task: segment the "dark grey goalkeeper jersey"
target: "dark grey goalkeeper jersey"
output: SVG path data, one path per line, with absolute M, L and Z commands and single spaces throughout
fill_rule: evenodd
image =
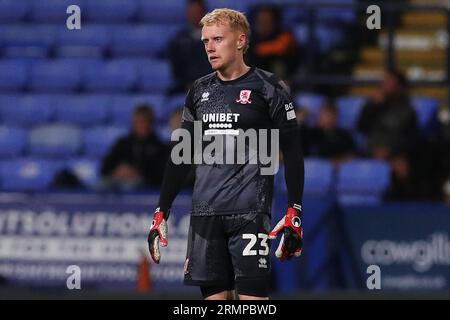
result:
M 254 129 L 259 144 L 264 138 L 269 151 L 263 154 L 277 152 L 270 149 L 270 129 L 279 129 L 280 134 L 296 130 L 297 126 L 294 107 L 290 97 L 289 88 L 271 73 L 257 68 L 251 68 L 248 72 L 237 79 L 230 81 L 221 81 L 214 72 L 195 81 L 187 96 L 183 114 L 183 122 L 201 121 L 202 135 L 202 153 L 203 161 L 196 165 L 196 179 L 193 194 L 191 215 L 214 215 L 237 214 L 252 212 L 271 214 L 273 183 L 273 175 L 262 174 L 261 168 L 271 166 L 261 160 L 257 150 L 253 149 L 249 139 L 245 140 L 245 155 L 237 146 L 237 140 L 244 133 L 249 133 L 248 129 Z M 223 159 L 222 163 L 216 162 L 207 164 L 204 158 L 208 155 Z M 213 140 L 218 142 L 224 148 L 211 148 Z M 265 139 L 260 129 L 268 129 Z M 245 160 L 239 162 L 238 158 L 243 156 Z M 234 163 L 229 163 L 232 156 Z M 210 140 L 205 142 L 205 136 Z

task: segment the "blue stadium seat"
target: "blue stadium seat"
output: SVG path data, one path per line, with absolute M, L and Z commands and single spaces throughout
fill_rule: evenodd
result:
M 339 169 L 338 174 L 337 188 L 338 194 L 338 199 L 341 203 L 348 204 L 362 203 L 373 204 L 381 202 L 383 194 L 390 185 L 390 167 L 386 162 L 378 160 L 369 159 L 365 160 L 361 159 L 362 160 L 353 160 L 342 164 Z
M 306 120 L 307 125 L 314 125 L 318 119 L 319 111 L 322 105 L 327 101 L 326 97 L 318 94 L 310 93 L 298 93 L 295 97 L 296 108 L 301 108 L 305 109 L 308 113 Z
M 169 90 L 173 83 L 171 66 L 169 62 L 164 60 L 154 60 L 152 61 L 148 61 L 142 65 L 138 70 L 138 87 L 140 91 L 158 93 L 166 92 Z
M 101 164 L 99 160 L 86 158 L 76 158 L 71 160 L 67 163 L 70 170 L 77 176 L 82 183 L 90 189 L 94 189 L 98 181 L 100 173 L 100 166 Z
M 352 5 L 356 4 L 356 0 L 328 0 L 324 3 L 330 4 L 332 5 L 325 7 L 319 7 L 316 12 L 317 23 L 338 24 L 349 24 L 355 22 L 356 18 L 356 13 L 354 9 L 350 7 L 340 7 L 339 9 L 339 5 Z M 314 5 L 315 0 L 308 0 Z M 337 4 L 338 6 L 332 6 L 333 3 Z
M 355 129 L 359 116 L 366 101 L 366 97 L 360 96 L 342 96 L 336 99 L 336 106 L 338 110 L 338 121 L 339 127 L 351 130 Z
M 104 157 L 115 142 L 121 137 L 126 134 L 127 134 L 128 130 L 122 126 L 123 127 L 113 126 L 100 126 L 84 130 L 84 154 L 86 157 L 98 159 Z
M 140 0 L 138 10 L 138 19 L 145 22 L 163 24 L 178 24 L 186 20 L 185 13 L 186 1 L 174 0 L 156 1 Z
M 55 120 L 59 122 L 74 124 L 78 126 L 92 126 L 105 124 L 109 118 L 110 104 L 110 98 L 106 95 L 82 95 L 80 96 L 63 96 L 56 99 L 54 108 L 55 112 Z
M 52 116 L 52 99 L 46 95 L 30 95 L 28 96 L 0 96 L 0 119 L 4 124 L 16 126 L 29 126 L 36 125 L 48 122 Z
M 338 46 L 344 39 L 344 32 L 342 29 L 331 26 L 325 26 L 319 25 L 315 30 L 315 36 L 319 43 L 319 50 L 323 53 L 328 51 L 333 48 Z
M 439 100 L 435 98 L 430 97 L 416 96 L 411 97 L 411 103 L 416 113 L 418 123 L 421 129 L 426 130 L 433 126 L 436 122 L 436 114 L 439 107 Z
M 58 164 L 55 161 L 30 158 L 20 158 L 17 159 L 0 162 L 0 181 L 2 190 L 11 191 L 43 191 L 47 190 L 58 168 Z
M 10 60 L 0 60 L 0 91 L 4 91 L 9 92 L 14 91 L 18 91 L 25 87 L 27 83 L 28 75 L 27 67 L 25 63 L 20 61 L 16 61 L 12 59 Z
M 133 0 L 119 0 L 97 1 L 91 1 L 85 1 L 86 12 L 86 16 L 89 21 L 94 22 L 126 22 L 132 20 L 135 16 L 137 12 L 137 1 Z
M 185 104 L 186 97 L 187 96 L 183 94 L 179 94 L 177 95 L 171 96 L 167 98 L 165 104 L 168 109 L 172 112 L 174 110 L 179 108 L 183 108 Z
M 332 26 L 321 25 L 317 25 L 313 33 L 313 38 L 316 43 L 317 49 L 322 53 L 326 52 L 334 47 L 338 46 L 344 39 L 344 32 L 342 29 Z M 296 40 L 299 44 L 305 45 L 309 45 L 309 27 L 305 24 L 297 24 L 293 29 L 294 36 Z
M 300 7 L 285 7 L 284 9 L 283 7 L 281 13 L 283 26 L 289 28 L 287 29 L 291 29 L 294 28 L 297 24 L 305 22 L 307 17 L 307 13 L 304 8 Z
M 2 0 L 0 3 L 0 23 L 2 24 L 19 22 L 24 19 L 29 10 L 30 5 L 28 1 L 6 0 Z
M 334 170 L 331 162 L 323 159 L 311 158 L 305 158 L 304 162 L 305 168 L 305 175 L 304 190 L 305 194 L 319 196 L 329 194 L 334 184 Z M 283 164 L 281 164 L 278 172 L 275 177 L 275 183 L 277 192 L 282 193 L 287 193 L 284 171 L 285 169 Z
M 27 139 L 27 135 L 26 131 L 20 128 L 5 126 L 1 125 L 0 128 L 0 157 L 16 156 L 20 156 L 25 149 Z
M 81 79 L 81 73 L 78 64 L 70 61 L 66 61 L 50 60 L 52 61 L 38 62 L 31 67 L 30 74 L 29 88 L 34 91 L 45 92 L 69 92 L 74 91 L 79 87 Z
M 67 8 L 71 5 L 78 5 L 81 10 L 81 22 L 84 18 L 84 0 L 27 0 L 31 5 L 29 17 L 33 21 L 41 23 L 56 23 L 66 25 L 66 21 L 69 16 L 66 12 Z
M 137 69 L 132 65 L 120 61 L 116 62 L 115 60 L 108 62 L 99 62 L 91 65 L 86 68 L 84 68 L 83 83 L 84 88 L 88 91 L 99 92 L 122 92 L 132 90 L 135 86 L 137 78 Z
M 64 28 L 59 31 L 56 37 L 56 41 L 55 52 L 58 57 L 91 57 L 102 58 L 111 42 L 111 33 L 108 28 L 112 28 L 112 26 L 98 25 L 88 25 L 83 25 L 81 30 L 77 30 L 75 31 Z
M 117 27 L 114 32 L 111 50 L 114 55 L 119 56 L 154 56 L 152 57 L 164 56 L 168 42 L 180 27 L 176 25 L 126 25 L 128 26 Z
M 81 149 L 82 141 L 80 130 L 75 126 L 64 124 L 55 123 L 41 126 L 35 128 L 30 131 L 29 142 L 29 148 L 30 154 L 38 156 L 69 157 L 74 155 Z
M 304 184 L 305 192 L 309 193 L 318 194 L 325 194 L 329 193 L 331 188 L 333 185 L 333 167 L 330 161 L 320 159 L 306 158 L 304 163 L 305 167 L 305 182 Z
M 126 127 L 130 127 L 131 125 L 133 111 L 137 105 L 143 103 L 147 103 L 152 106 L 157 120 L 167 120 L 169 115 L 166 111 L 164 102 L 165 100 L 163 95 L 126 95 L 122 96 L 116 96 L 112 98 L 112 122 L 116 125 Z
M 50 49 L 54 44 L 56 32 L 56 27 L 49 25 L 9 25 L 0 27 L 0 42 L 3 46 L 3 56 L 7 58 L 38 58 L 47 57 Z
M 252 5 L 253 1 L 251 0 L 244 1 L 240 0 L 207 0 L 206 3 L 208 10 L 212 10 L 216 8 L 229 8 L 243 12 L 248 13 L 251 5 Z

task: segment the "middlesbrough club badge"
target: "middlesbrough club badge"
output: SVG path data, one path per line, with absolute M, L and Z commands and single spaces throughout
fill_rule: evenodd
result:
M 246 104 L 250 104 L 251 102 L 250 98 L 251 90 L 242 90 L 241 89 L 239 98 L 240 99 L 236 100 L 236 103 Z

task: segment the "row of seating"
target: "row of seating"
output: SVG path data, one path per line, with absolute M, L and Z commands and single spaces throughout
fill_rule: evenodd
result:
M 168 42 L 180 28 L 180 24 L 163 25 L 159 24 L 132 24 L 110 25 L 96 25 L 90 24 L 82 25 L 81 30 L 69 30 L 65 25 L 32 25 L 23 24 L 19 25 L 8 25 L 0 27 L 0 45 L 3 49 L 3 57 L 46 57 L 51 54 L 58 57 L 100 57 L 106 54 L 117 56 L 128 56 L 132 55 L 149 56 L 156 56 L 163 55 Z
M 368 97 L 355 95 L 353 96 L 346 96 L 338 97 L 335 101 L 336 106 L 338 109 L 339 117 L 338 122 L 339 126 L 350 130 L 354 130 L 357 123 L 357 120 Z M 433 97 L 419 96 L 411 96 L 411 102 L 412 106 L 415 110 L 419 126 L 422 130 L 427 131 L 435 125 L 437 112 L 440 104 L 439 100 Z M 303 108 L 308 112 L 307 124 L 312 125 L 316 122 L 320 108 L 327 100 L 326 96 L 315 93 L 304 92 L 296 95 L 295 97 L 296 107 Z
M 80 154 L 94 158 L 102 158 L 108 151 L 113 143 L 128 132 L 128 127 L 110 126 L 98 126 L 83 130 L 71 125 L 57 123 L 49 125 L 39 126 L 34 128 L 29 131 L 21 128 L 0 126 L 0 158 L 4 158 L 20 156 L 26 154 L 31 157 L 36 156 L 42 156 L 67 159 Z
M 384 161 L 365 159 L 352 160 L 342 164 L 338 167 L 334 167 L 331 162 L 322 159 L 308 158 L 305 161 L 305 194 L 316 195 L 320 196 L 336 190 L 341 196 L 342 201 L 352 202 L 359 201 L 375 203 L 381 200 L 383 194 L 390 185 L 390 168 Z M 87 187 L 94 188 L 98 181 L 100 164 L 99 160 L 86 157 L 76 158 L 66 161 L 36 157 L 32 158 L 16 158 L 12 160 L 0 161 L 0 189 L 10 191 L 44 191 L 48 189 L 52 180 L 57 172 L 65 168 L 71 170 Z M 281 166 L 275 178 L 276 192 L 286 193 L 283 167 Z
M 70 92 L 81 90 L 92 92 L 123 92 L 137 90 L 144 92 L 166 92 L 172 84 L 172 76 L 170 64 L 166 60 L 143 59 L 117 59 L 109 61 L 78 59 L 44 60 L 30 62 L 10 59 L 8 60 L 0 60 L 0 91 L 15 91 L 26 89 L 37 92 Z
M 140 94 L 136 95 L 120 94 L 92 94 L 82 95 L 48 94 L 20 95 L 18 94 L 0 94 L 0 123 L 11 126 L 18 126 L 23 127 L 58 122 L 68 123 L 83 127 L 106 124 L 112 124 L 122 126 L 129 126 L 131 122 L 131 116 L 134 109 L 139 103 L 147 103 L 151 105 L 155 114 L 157 122 L 164 123 L 168 120 L 172 111 L 178 108 L 183 107 L 185 99 L 184 95 L 165 96 L 160 94 Z
M 122 95 L 118 94 L 83 94 L 79 95 L 57 94 L 40 94 L 26 95 L 11 94 L 7 95 L 0 95 L 0 123 L 16 126 L 36 125 L 51 122 L 60 122 L 69 123 L 84 127 L 105 124 L 111 124 L 127 126 L 130 122 L 132 112 L 137 103 L 148 102 L 153 106 L 156 118 L 159 122 L 167 122 L 171 112 L 184 105 L 184 95 L 166 96 L 159 94 Z M 363 96 L 342 96 L 335 99 L 339 114 L 338 125 L 343 128 L 354 130 L 362 108 L 367 99 Z M 413 96 L 411 100 L 412 105 L 416 112 L 420 127 L 424 130 L 428 130 L 436 120 L 436 113 L 439 107 L 439 101 L 435 98 L 420 96 Z M 327 96 L 304 92 L 293 96 L 297 107 L 307 109 L 308 115 L 306 123 L 311 126 L 316 123 L 320 108 L 326 101 Z
M 366 203 L 373 204 L 380 203 L 383 199 L 383 197 L 390 185 L 391 170 L 389 164 L 382 160 L 366 159 L 361 159 L 351 160 L 336 166 L 329 161 L 324 159 L 305 158 L 305 177 L 304 192 L 309 195 L 316 196 L 320 196 L 332 194 L 337 194 L 338 201 L 345 204 Z M 283 166 L 281 167 L 276 177 L 277 192 L 283 193 L 287 193 Z
M 168 25 L 145 25 L 141 24 L 113 25 L 94 25 L 90 24 L 84 26 L 79 30 L 69 30 L 64 26 L 42 25 L 13 25 L 3 26 L 0 30 L 0 46 L 4 58 L 21 58 L 26 57 L 43 58 L 54 56 L 59 58 L 86 57 L 100 58 L 106 56 L 124 57 L 131 56 L 149 56 L 160 58 L 167 56 L 167 47 L 170 40 L 182 26 L 178 24 Z M 313 30 L 313 39 L 321 53 L 339 45 L 345 39 L 345 30 L 332 26 L 318 24 Z M 310 27 L 304 23 L 291 25 L 296 41 L 301 45 L 310 45 L 309 34 Z
M 183 21 L 185 17 L 185 0 L 150 1 L 146 0 L 80 0 L 1 0 L 0 5 L 0 23 L 30 20 L 36 22 L 61 22 L 66 20 L 68 16 L 66 9 L 71 5 L 76 5 L 80 7 L 83 20 L 98 22 L 123 22 L 134 21 L 168 23 Z M 205 0 L 208 10 L 216 8 L 227 7 L 248 13 L 254 5 L 275 4 L 284 6 L 285 18 L 289 21 L 299 21 L 294 19 L 304 19 L 306 10 L 299 5 L 315 5 L 315 0 L 248 0 L 244 1 L 238 0 Z M 316 15 L 319 21 L 331 21 L 350 22 L 356 20 L 355 11 L 349 7 L 338 9 L 332 4 L 354 4 L 356 0 L 345 0 L 333 1 L 329 0 L 330 7 L 318 7 Z

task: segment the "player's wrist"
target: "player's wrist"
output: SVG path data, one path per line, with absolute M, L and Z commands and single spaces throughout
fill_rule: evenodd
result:
M 295 203 L 292 203 L 288 205 L 288 212 L 290 212 L 295 213 L 300 216 L 302 214 L 303 210 L 303 206 L 299 204 Z
M 154 216 L 155 219 L 156 215 L 162 215 L 164 219 L 165 220 L 167 221 L 169 217 L 170 213 L 170 208 L 167 208 L 159 206 L 155 209 Z

